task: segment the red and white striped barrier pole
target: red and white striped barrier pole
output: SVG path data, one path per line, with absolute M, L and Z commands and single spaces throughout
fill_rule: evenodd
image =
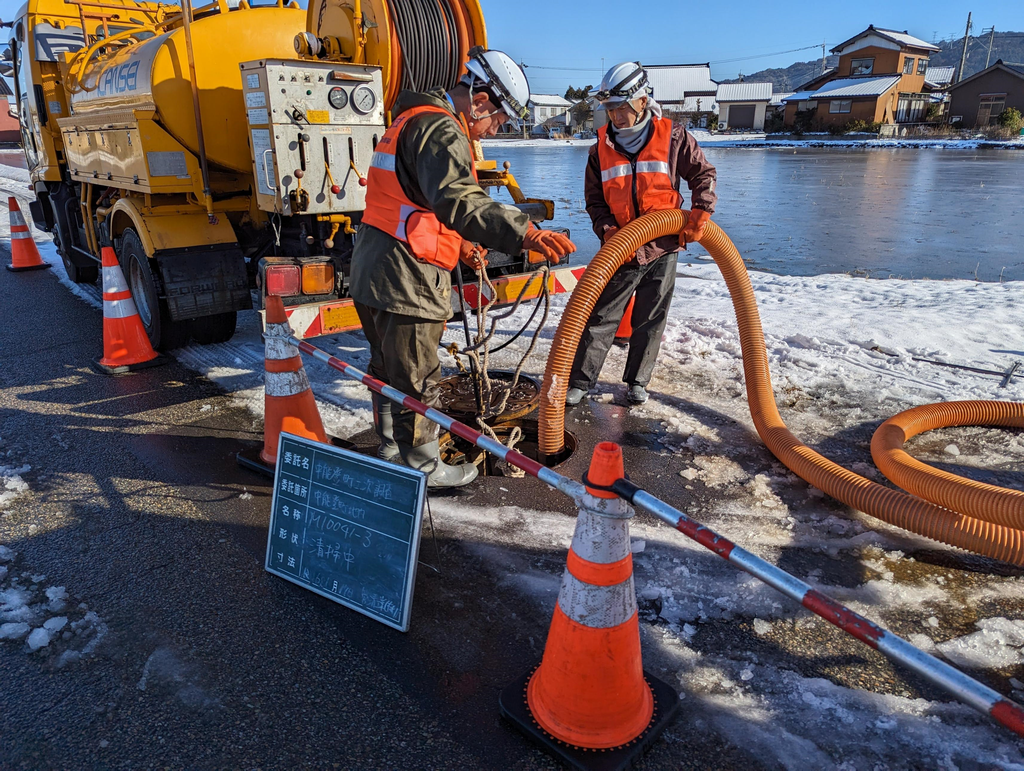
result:
M 691 519 L 678 510 L 624 479 L 620 479 L 609 488 L 628 502 L 652 514 L 725 560 L 796 601 L 828 622 L 944 689 L 959 700 L 988 715 L 1018 735 L 1024 736 L 1024 708 L 950 665 L 922 651 L 906 641 L 851 610 L 774 565 L 758 557 Z
M 588 483 L 590 487 L 609 490 L 630 503 L 652 514 L 727 561 L 789 597 L 838 628 L 944 689 L 957 699 L 988 715 L 1018 735 L 1024 736 L 1024 708 L 948 664 L 924 652 L 825 595 L 783 570 L 741 548 L 625 479 L 620 479 L 608 487 Z M 304 341 L 291 338 L 291 342 L 304 352 L 389 399 L 429 419 L 451 432 L 557 489 L 579 502 L 587 490 L 584 486 L 489 438 L 472 428 L 434 409 Z
M 425 417 L 455 435 L 494 455 L 564 493 L 578 502 L 585 493 L 584 486 L 509 448 L 489 438 L 472 428 L 413 398 L 304 341 L 293 338 L 290 340 L 302 351 L 353 379 L 359 381 L 375 392 Z

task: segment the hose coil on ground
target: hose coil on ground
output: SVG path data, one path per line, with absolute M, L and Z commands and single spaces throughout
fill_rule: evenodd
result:
M 1024 403 L 972 401 L 923 406 L 897 415 L 880 426 L 872 439 L 872 456 L 882 472 L 909 492 L 889 489 L 841 467 L 800 442 L 783 423 L 774 398 L 762 328 L 750 279 L 742 259 L 731 240 L 713 221 L 708 223 L 700 243 L 714 258 L 729 289 L 738 323 L 749 407 L 756 430 L 771 452 L 794 473 L 841 502 L 886 522 L 943 543 L 1018 565 L 1024 565 L 1024 493 L 979 483 L 935 469 L 911 458 L 902 448 L 904 441 L 920 432 L 951 425 L 978 425 L 1024 427 Z M 678 233 L 687 221 L 688 211 L 670 210 L 646 214 L 621 229 L 601 248 L 588 267 L 569 300 L 553 340 L 542 387 L 539 423 L 539 450 L 542 458 L 559 456 L 564 440 L 565 396 L 571 367 L 581 335 L 597 301 L 612 275 L 643 244 L 658 237 Z

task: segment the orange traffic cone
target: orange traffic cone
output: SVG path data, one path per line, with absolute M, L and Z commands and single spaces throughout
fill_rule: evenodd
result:
M 17 272 L 50 268 L 49 264 L 43 261 L 37 247 L 32 238 L 30 231 L 16 198 L 12 196 L 8 200 L 10 220 L 12 264 L 6 266 L 9 271 Z
M 501 692 L 501 711 L 528 735 L 576 768 L 626 768 L 651 745 L 678 707 L 678 696 L 672 687 L 643 672 L 628 523 L 634 512 L 614 494 L 603 489 L 624 476 L 621 447 L 606 441 L 596 446 L 586 480 L 587 488 L 576 523 L 575 531 L 542 662 L 536 670 Z
M 631 319 L 635 300 L 635 296 L 632 296 L 629 301 L 614 337 L 614 343 L 618 345 L 628 345 L 630 339 L 633 331 L 631 324 Z
M 265 393 L 264 446 L 259 455 L 260 460 L 272 467 L 276 465 L 279 436 L 283 432 L 325 443 L 329 442 L 304 368 L 299 350 L 290 340 L 293 335 L 281 297 L 268 295 L 266 309 L 265 350 Z
M 101 254 L 103 292 L 103 356 L 94 363 L 98 370 L 111 375 L 125 374 L 140 369 L 164 364 L 167 360 L 153 349 L 138 313 L 115 253 L 111 247 L 102 247 Z

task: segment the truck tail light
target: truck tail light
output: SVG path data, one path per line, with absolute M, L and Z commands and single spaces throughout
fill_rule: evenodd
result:
M 319 295 L 332 293 L 334 289 L 334 266 L 329 263 L 306 264 L 302 268 L 302 293 L 309 295 Z
M 278 266 L 268 266 L 265 270 L 265 277 L 266 293 L 270 295 L 287 296 L 300 294 L 300 271 L 297 265 L 280 265 Z

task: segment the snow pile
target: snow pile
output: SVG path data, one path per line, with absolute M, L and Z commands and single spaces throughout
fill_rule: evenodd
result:
M 0 546 L 0 562 L 8 563 L 0 575 L 0 639 L 15 642 L 23 641 L 29 652 L 49 654 L 53 666 L 59 669 L 94 653 L 100 642 L 107 635 L 107 626 L 99 616 L 82 603 L 68 611 L 69 596 L 65 586 L 44 586 L 46 576 L 12 571 L 18 554 L 6 546 Z
M 984 619 L 976 623 L 978 631 L 968 635 L 950 640 L 935 646 L 950 662 L 959 667 L 970 669 L 1002 669 L 1024 663 L 1024 620 L 1012 620 L 1000 617 Z
M 0 508 L 4 507 L 19 495 L 29 490 L 28 484 L 24 481 L 21 475 L 26 473 L 31 470 L 31 466 L 25 465 L 18 467 L 10 467 L 0 465 Z

